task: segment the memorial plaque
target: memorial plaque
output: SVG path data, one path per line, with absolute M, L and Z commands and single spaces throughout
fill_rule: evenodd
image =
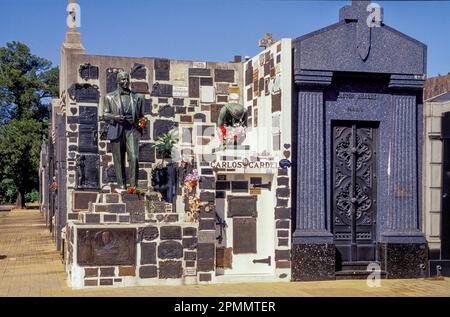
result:
M 173 93 L 173 89 L 172 85 L 168 84 L 164 84 L 156 83 L 153 86 L 152 93 L 151 91 L 151 96 L 160 97 L 172 97 Z
M 146 70 L 145 65 L 136 63 L 131 70 L 130 74 L 131 78 L 136 79 L 146 79 Z
M 214 78 L 215 82 L 226 82 L 233 83 L 234 81 L 234 70 L 216 69 L 215 68 L 214 74 Z
M 152 99 L 145 99 L 144 102 L 144 114 L 151 114 L 152 112 Z
M 232 268 L 232 260 L 233 248 L 226 248 L 222 247 L 220 248 L 216 248 L 216 267 L 219 268 Z
M 210 77 L 203 77 L 205 78 L 200 78 L 200 85 L 203 86 L 212 86 L 213 84 L 213 79 Z
M 189 68 L 189 72 L 188 70 L 189 76 L 201 76 L 210 77 L 211 75 L 211 71 L 210 69 L 196 68 Z
M 252 87 L 251 87 L 247 89 L 247 101 L 251 101 L 253 98 L 253 91 Z
M 227 83 L 216 83 L 215 85 L 217 94 L 228 95 L 229 84 Z
M 168 261 L 160 261 L 159 264 L 159 279 L 177 278 L 181 278 L 183 273 L 182 261 L 174 261 L 170 260 Z
M 158 257 L 161 259 L 175 259 L 182 258 L 183 256 L 183 247 L 181 243 L 174 241 L 164 241 L 159 244 L 158 249 Z
M 154 227 L 153 226 L 149 227 L 141 228 L 139 231 L 140 241 L 145 240 L 150 241 L 155 239 L 159 237 L 159 232 L 157 227 Z
M 99 72 L 99 68 L 95 66 L 93 66 L 89 63 L 87 63 L 83 65 L 80 65 L 79 72 L 81 78 L 85 80 L 92 79 L 98 79 Z
M 170 79 L 170 71 L 168 70 L 159 70 L 155 69 L 155 80 L 169 81 Z
M 149 89 L 148 84 L 147 82 L 132 82 L 131 85 L 131 90 L 134 92 L 143 94 L 147 94 L 149 93 Z
M 249 181 L 232 181 L 231 184 L 231 188 L 232 192 L 248 192 L 249 187 L 248 182 Z
M 188 87 L 180 86 L 174 86 L 173 89 L 173 97 L 188 97 L 189 95 L 189 91 Z M 174 99 L 174 105 L 176 104 Z M 183 106 L 184 104 L 184 100 L 182 104 Z
M 154 66 L 155 70 L 170 70 L 170 60 L 168 59 L 155 59 L 154 62 Z
M 79 102 L 84 102 L 97 103 L 99 102 L 100 94 L 98 89 L 99 89 L 97 85 L 85 84 L 80 84 L 76 83 L 71 86 L 68 90 L 69 95 L 71 99 L 76 101 Z
M 194 98 L 199 98 L 200 94 L 200 83 L 199 78 L 195 77 L 189 77 L 189 97 Z
M 257 198 L 253 196 L 228 196 L 228 217 L 242 216 L 257 217 Z
M 175 111 L 174 107 L 170 106 L 171 105 L 167 105 L 159 108 L 159 116 L 164 117 L 174 117 L 175 113 Z
M 154 147 L 152 143 L 140 143 L 139 146 L 139 162 L 155 162 L 155 151 Z
M 136 265 L 136 229 L 84 229 L 79 228 L 77 231 L 77 261 L 79 266 L 91 266 Z
M 89 204 L 91 202 L 95 203 L 98 195 L 98 193 L 94 192 L 78 192 L 74 191 L 72 195 L 72 206 L 74 211 L 87 210 L 88 210 Z
M 156 264 L 156 243 L 154 242 L 152 243 L 141 243 L 141 265 L 150 264 Z
M 106 72 L 106 87 L 107 93 L 109 93 L 117 89 L 117 72 L 114 70 L 116 69 L 109 68 Z
M 182 236 L 181 226 L 166 226 L 165 227 L 161 227 L 160 232 L 160 236 L 161 240 L 169 240 L 174 239 L 181 240 Z
M 141 137 L 141 139 L 142 141 L 146 140 L 150 140 L 150 126 L 148 125 L 146 125 L 142 132 L 143 133 Z
M 79 109 L 79 117 L 78 122 L 81 124 L 87 124 L 96 125 L 98 121 L 98 111 L 97 107 L 87 106 L 80 106 Z
M 249 65 L 246 71 L 245 72 L 245 86 L 252 84 L 253 80 L 253 68 L 251 64 L 252 63 L 247 64 Z
M 155 120 L 153 128 L 153 139 L 155 139 L 164 134 L 168 132 L 173 128 L 178 126 L 178 123 L 176 122 L 165 120 Z
M 197 113 L 193 116 L 194 120 L 195 121 L 206 122 L 206 115 L 201 113 Z
M 97 136 L 98 138 L 97 126 L 84 126 L 80 125 L 79 130 L 79 152 L 88 153 L 97 153 L 98 151 L 98 141 Z
M 281 92 L 277 94 L 272 94 L 272 112 L 281 111 Z
M 171 103 L 175 106 L 184 106 L 184 99 L 182 98 L 173 98 L 173 103 Z M 178 87 L 173 87 L 173 93 L 175 97 L 175 88 L 176 88 Z M 182 88 L 186 88 L 186 92 L 187 91 L 187 87 L 184 87 Z
M 252 217 L 253 218 L 233 218 L 233 254 L 240 254 L 257 253 L 257 233 L 256 229 L 257 223 L 257 219 Z
M 98 189 L 100 185 L 99 183 L 100 163 L 100 159 L 98 154 L 78 154 L 76 157 L 76 189 Z

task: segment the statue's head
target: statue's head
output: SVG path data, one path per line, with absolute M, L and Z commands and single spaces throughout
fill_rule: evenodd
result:
M 128 90 L 130 86 L 130 76 L 127 72 L 121 71 L 117 74 L 117 81 L 118 87 L 122 88 L 123 89 Z

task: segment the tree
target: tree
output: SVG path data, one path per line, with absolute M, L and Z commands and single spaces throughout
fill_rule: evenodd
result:
M 11 194 L 15 192 L 16 204 L 18 208 L 25 206 L 25 194 L 38 187 L 38 174 L 40 145 L 42 138 L 46 133 L 48 122 L 48 107 L 52 97 L 58 96 L 58 77 L 59 71 L 57 67 L 52 67 L 51 62 L 45 59 L 32 54 L 27 45 L 19 42 L 11 42 L 0 48 L 0 196 L 7 200 L 12 200 Z
M 42 123 L 32 119 L 12 119 L 0 129 L 0 157 L 5 158 L 0 161 L 0 173 L 2 176 L 2 184 L 8 183 L 11 179 L 17 191 L 16 208 L 22 208 L 25 206 L 25 194 L 31 191 L 37 187 L 39 183 L 38 173 L 39 165 L 40 153 L 42 138 L 44 130 Z

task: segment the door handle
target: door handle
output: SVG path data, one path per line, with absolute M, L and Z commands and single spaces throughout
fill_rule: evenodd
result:
M 268 256 L 268 258 L 260 259 L 254 259 L 253 262 L 254 264 L 258 263 L 267 264 L 270 266 L 271 266 L 271 256 Z

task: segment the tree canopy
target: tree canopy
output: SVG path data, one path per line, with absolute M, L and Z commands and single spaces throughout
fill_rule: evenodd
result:
M 24 194 L 38 187 L 38 172 L 40 147 L 43 137 L 47 133 L 48 109 L 52 97 L 58 96 L 59 71 L 57 67 L 53 67 L 50 61 L 32 54 L 28 46 L 19 42 L 11 42 L 0 48 L 0 196 L 10 201 L 13 197 L 17 199 L 16 204 L 24 206 Z

